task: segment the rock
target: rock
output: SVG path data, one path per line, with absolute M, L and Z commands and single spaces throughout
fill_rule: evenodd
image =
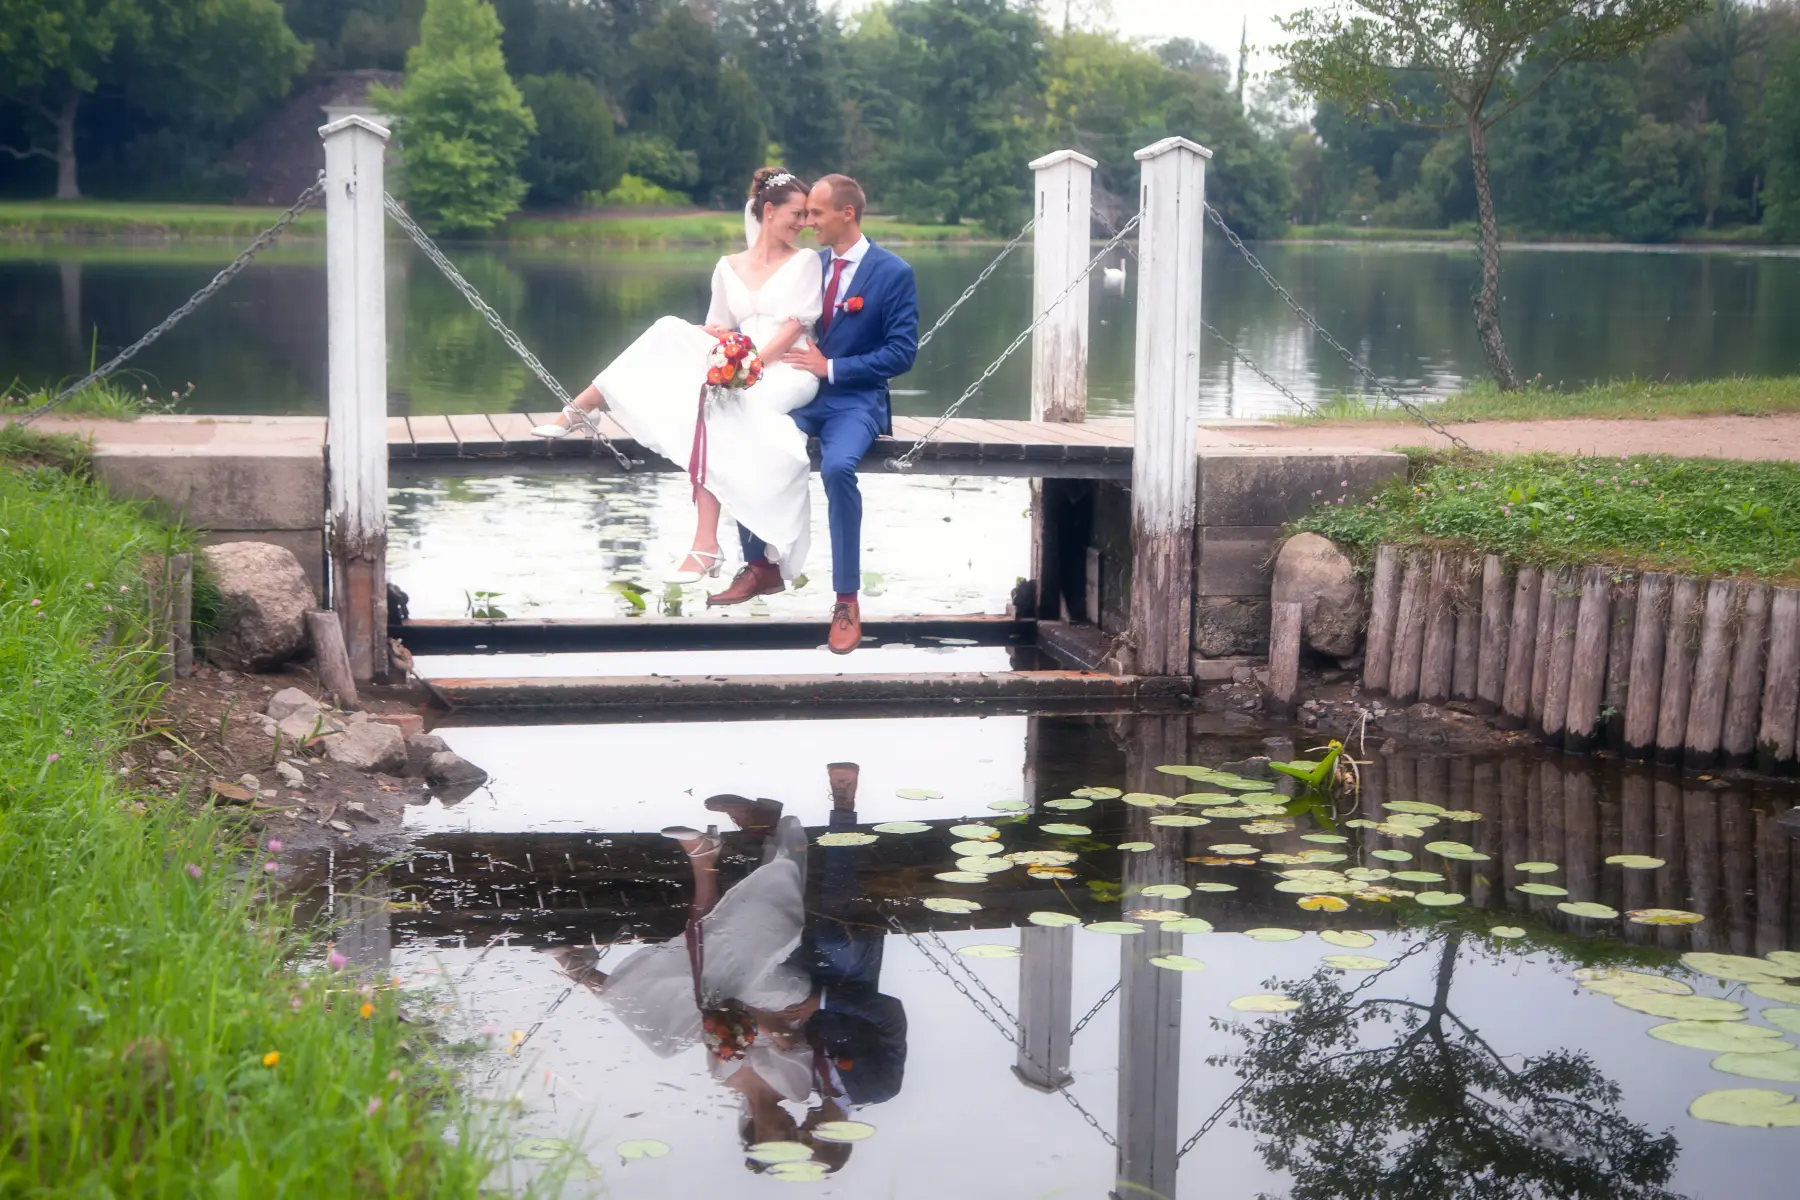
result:
M 212 779 L 209 784 L 209 790 L 216 801 L 241 804 L 249 803 L 254 799 L 255 789 L 218 779 Z
M 284 547 L 259 542 L 234 542 L 204 548 L 201 552 L 221 600 L 221 620 L 207 638 L 206 655 L 216 664 L 247 671 L 266 670 L 283 664 L 302 650 L 308 642 L 303 613 L 317 605 L 312 588 L 296 556 Z
M 272 739 L 276 736 L 279 730 L 279 725 L 274 719 L 263 713 L 253 713 L 250 717 L 251 724 L 265 737 Z
M 367 772 L 375 773 L 400 774 L 407 765 L 407 743 L 399 731 L 390 726 L 366 720 L 345 726 L 343 730 L 323 739 L 325 755 L 330 760 Z
M 336 819 L 331 819 L 325 823 L 332 829 L 343 834 L 348 834 L 353 832 L 352 826 L 347 822 Z
M 276 764 L 275 769 L 276 773 L 283 783 L 292 788 L 303 786 L 305 782 L 305 775 L 301 770 L 290 763 L 283 761 Z
M 1366 604 L 1363 589 L 1350 560 L 1327 539 L 1315 533 L 1301 533 L 1285 541 L 1277 555 L 1271 593 L 1273 602 L 1296 601 L 1303 605 L 1302 634 L 1305 644 L 1316 652 L 1340 659 L 1357 654 L 1366 618 Z
M 418 734 L 407 737 L 406 742 L 408 759 L 407 774 L 415 776 L 424 776 L 430 760 L 435 754 L 448 752 L 449 747 L 443 739 L 435 735 Z
M 368 824 L 379 824 L 379 818 L 374 814 L 361 802 L 348 802 L 343 807 L 344 811 L 349 815 Z
M 403 736 L 410 738 L 423 733 L 423 716 L 417 713 L 397 713 L 395 714 L 371 714 L 370 719 L 382 723 L 391 725 L 400 730 Z
M 321 702 L 300 689 L 290 687 L 275 693 L 268 702 L 265 711 L 270 718 L 278 723 L 297 713 L 315 714 L 323 710 Z
M 177 756 L 172 750 L 162 749 L 156 752 L 155 758 L 158 763 L 167 764 L 171 764 L 177 761 Z
M 489 779 L 486 772 L 453 752 L 446 750 L 431 754 L 427 764 L 425 773 L 426 781 L 435 787 L 449 788 L 479 785 Z
M 253 793 L 261 789 L 261 781 L 255 773 L 245 772 L 238 777 L 237 784 Z

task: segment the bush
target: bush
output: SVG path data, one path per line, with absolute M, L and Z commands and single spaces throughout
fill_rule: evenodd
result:
M 606 192 L 618 185 L 626 165 L 626 150 L 615 134 L 611 108 L 591 83 L 562 74 L 525 77 L 519 87 L 538 124 L 522 173 L 529 188 L 528 200 L 535 205 L 562 206 L 578 203 L 587 192 Z
M 641 132 L 629 135 L 624 139 L 626 151 L 625 173 L 672 192 L 689 193 L 701 177 L 698 158 L 694 152 L 680 149 L 668 138 L 658 134 Z
M 640 208 L 663 207 L 691 207 L 691 199 L 684 193 L 666 189 L 633 174 L 625 174 L 616 186 L 602 193 L 591 193 L 583 199 L 585 204 L 595 207 L 619 207 Z
M 455 231 L 478 231 L 492 228 L 518 208 L 527 188 L 518 171 L 536 122 L 507 73 L 500 45 L 501 25 L 488 0 L 427 0 L 419 44 L 408 53 L 406 83 L 398 93 L 372 88 L 371 101 L 394 115 L 402 170 L 402 192 L 414 212 L 429 228 Z

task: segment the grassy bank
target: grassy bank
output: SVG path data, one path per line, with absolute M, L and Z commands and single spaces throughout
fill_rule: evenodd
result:
M 0 241 L 100 237 L 174 239 L 197 238 L 248 239 L 268 227 L 282 210 L 272 207 L 217 205 L 186 205 L 82 200 L 71 202 L 41 201 L 0 201 Z M 483 240 L 544 244 L 634 247 L 689 245 L 698 246 L 737 246 L 743 240 L 743 219 L 739 213 L 691 212 L 668 213 L 602 213 L 573 217 L 517 216 Z M 874 239 L 898 243 L 937 243 L 975 240 L 980 234 L 971 227 L 908 224 L 873 215 L 866 226 Z M 323 237 L 324 213 L 309 210 L 293 224 L 292 236 Z
M 1302 242 L 1441 243 L 1463 243 L 1473 247 L 1478 239 L 1478 231 L 1473 222 L 1444 229 L 1381 227 L 1336 223 L 1315 225 L 1289 225 L 1279 240 Z M 1708 230 L 1698 229 L 1685 231 L 1673 244 L 1680 246 L 1764 246 L 1782 244 L 1759 226 L 1735 226 Z M 1502 229 L 1502 243 L 1610 246 L 1628 247 L 1652 244 L 1626 242 L 1619 239 L 1580 234 Z
M 0 433 L 0 886 L 0 1196 L 476 1196 L 487 1169 L 469 1129 L 455 1117 L 448 1077 L 426 1060 L 420 1027 L 397 1021 L 393 991 L 359 992 L 330 973 L 294 974 L 295 936 L 259 887 L 269 850 L 250 858 L 218 818 L 126 793 L 115 770 L 119 755 L 153 750 L 135 742 L 158 694 L 141 633 L 147 616 L 139 560 L 168 550 L 172 536 L 74 474 L 41 464 L 70 450 L 11 431 Z
M 1764 378 L 1733 378 L 1693 382 L 1620 381 L 1569 390 L 1530 389 L 1507 393 L 1484 382 L 1459 395 L 1421 404 L 1426 411 L 1442 422 L 1536 420 L 1577 418 L 1650 419 L 1661 417 L 1725 415 L 1761 416 L 1800 411 L 1800 376 Z M 1377 406 L 1364 396 L 1337 397 L 1320 405 L 1317 415 L 1293 419 L 1298 425 L 1330 421 L 1384 422 L 1403 425 L 1416 423 L 1412 416 L 1388 406 Z
M 1628 568 L 1745 576 L 1788 583 L 1800 578 L 1800 464 L 1644 457 L 1575 458 L 1552 455 L 1420 455 L 1415 457 L 1409 476 L 1361 502 L 1326 503 L 1295 525 L 1370 554 L 1382 542 L 1449 545 L 1543 565 L 1610 564 Z

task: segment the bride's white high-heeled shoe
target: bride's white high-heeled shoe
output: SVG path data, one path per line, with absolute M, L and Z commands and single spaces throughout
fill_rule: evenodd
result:
M 665 583 L 672 585 L 688 585 L 695 584 L 706 578 L 717 578 L 721 575 L 722 553 L 697 550 L 690 550 L 677 561 L 674 568 L 663 577 Z M 703 571 L 682 570 L 680 565 L 690 558 L 698 559 L 708 564 Z
M 569 425 L 563 425 L 552 422 L 536 426 L 530 431 L 532 435 L 546 439 L 557 439 L 567 436 L 577 423 L 590 427 L 593 426 L 592 414 L 573 406 L 564 406 L 563 413 L 573 419 Z

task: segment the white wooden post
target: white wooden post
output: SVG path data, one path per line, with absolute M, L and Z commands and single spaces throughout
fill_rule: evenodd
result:
M 1036 188 L 1032 313 L 1041 314 L 1081 273 L 1091 257 L 1091 201 L 1094 160 L 1072 150 L 1061 150 L 1031 162 Z M 1031 419 L 1035 421 L 1078 422 L 1085 420 L 1088 388 L 1089 308 L 1087 290 L 1077 288 L 1034 333 L 1032 338 Z
M 386 605 L 387 506 L 388 498 L 384 191 L 383 160 L 388 130 L 364 117 L 351 115 L 322 127 L 326 164 L 329 403 L 328 445 L 332 608 L 339 613 L 353 676 L 359 681 L 385 680 L 389 672 Z
M 1186 139 L 1172 136 L 1137 152 L 1141 173 L 1140 267 L 1135 364 L 1131 632 L 1139 674 L 1180 677 L 1191 674 L 1192 613 L 1195 584 L 1196 466 L 1200 372 L 1202 242 L 1204 222 L 1205 163 L 1212 152 Z

